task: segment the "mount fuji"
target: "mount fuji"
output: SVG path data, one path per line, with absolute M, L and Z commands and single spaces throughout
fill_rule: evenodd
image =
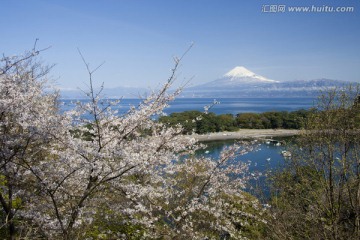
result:
M 321 90 L 325 90 L 326 88 L 343 87 L 347 82 L 337 80 L 323 79 L 309 80 L 289 81 L 283 82 L 266 78 L 253 72 L 242 66 L 237 66 L 226 73 L 219 79 L 204 84 L 184 89 L 181 97 L 196 97 L 204 98 L 208 97 L 215 98 L 226 98 L 249 97 L 313 97 L 318 95 Z
M 216 80 L 200 85 L 196 86 L 190 89 L 196 90 L 200 90 L 200 89 L 208 91 L 212 89 L 214 90 L 219 89 L 223 91 L 226 89 L 233 90 L 239 88 L 244 88 L 244 86 L 250 87 L 255 87 L 272 84 L 281 83 L 278 81 L 269 79 L 263 76 L 257 74 L 253 72 L 242 66 L 237 66 L 226 73 L 220 78 Z
M 240 84 L 248 83 L 252 84 L 253 83 L 276 83 L 280 81 L 271 80 L 262 76 L 258 75 L 242 66 L 238 66 L 227 72 L 221 79 L 214 81 L 217 82 L 228 83 L 233 84 L 242 83 Z

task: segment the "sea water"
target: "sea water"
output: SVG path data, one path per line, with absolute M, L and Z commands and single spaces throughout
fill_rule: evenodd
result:
M 235 115 L 239 113 L 248 112 L 259 113 L 269 111 L 293 111 L 301 109 L 308 109 L 314 106 L 315 99 L 311 98 L 222 98 L 216 99 L 217 104 L 213 104 L 215 99 L 209 98 L 179 98 L 169 103 L 169 107 L 165 108 L 164 112 L 168 114 L 179 112 L 195 110 L 197 111 L 204 112 L 204 107 L 211 106 L 209 112 L 212 112 L 216 114 L 231 114 Z M 142 101 L 138 99 L 122 99 L 118 105 L 113 107 L 114 109 L 118 110 L 119 114 L 124 114 L 129 110 L 131 106 L 137 106 Z M 86 102 L 90 100 L 64 99 L 60 100 L 61 106 L 61 110 L 64 111 L 74 108 L 76 101 Z
M 288 151 L 292 149 L 295 137 L 277 137 L 268 142 L 268 139 L 257 140 L 252 142 L 254 149 L 243 155 L 239 155 L 235 157 L 234 161 L 239 161 L 245 164 L 248 164 L 248 174 L 250 178 L 249 183 L 246 190 L 256 196 L 261 200 L 266 201 L 270 196 L 270 191 L 268 185 L 268 176 L 278 169 L 282 167 L 286 159 L 282 154 L 283 151 Z M 238 140 L 228 140 L 222 141 L 205 142 L 206 148 L 197 152 L 198 156 L 202 155 L 213 159 L 216 161 L 219 157 L 222 150 L 226 147 L 238 143 Z

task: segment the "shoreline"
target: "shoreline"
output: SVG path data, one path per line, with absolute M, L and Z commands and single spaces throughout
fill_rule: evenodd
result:
M 279 137 L 294 136 L 299 134 L 301 130 L 287 129 L 240 129 L 239 131 L 233 132 L 220 132 L 204 134 L 202 135 L 198 134 L 188 135 L 192 137 L 193 137 L 198 141 L 204 142 L 207 141 L 228 140 L 245 139 L 253 139 L 266 138 Z

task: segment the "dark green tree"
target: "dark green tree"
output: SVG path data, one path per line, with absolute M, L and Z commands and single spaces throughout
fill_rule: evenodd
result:
M 287 165 L 273 176 L 272 192 L 273 196 L 271 204 L 275 220 L 271 221 L 269 235 L 276 239 L 360 239 L 360 120 L 360 109 L 356 103 L 359 93 L 359 86 L 349 86 L 345 88 L 330 90 L 319 97 L 316 110 L 309 115 L 305 125 L 305 129 L 298 140 L 298 147 L 292 151 L 292 158 L 287 160 Z

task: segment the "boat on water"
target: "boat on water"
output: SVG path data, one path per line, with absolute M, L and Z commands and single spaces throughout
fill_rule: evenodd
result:
M 292 155 L 290 151 L 283 150 L 281 153 L 283 156 L 283 157 L 287 158 L 291 158 Z

